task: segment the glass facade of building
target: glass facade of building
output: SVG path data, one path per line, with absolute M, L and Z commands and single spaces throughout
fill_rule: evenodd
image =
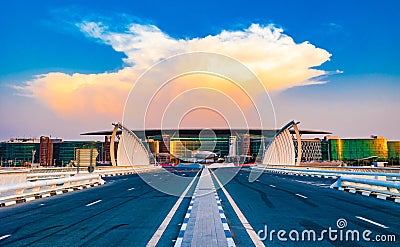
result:
M 329 139 L 328 141 L 330 157 L 330 160 L 338 160 L 342 161 L 347 160 L 364 159 L 375 156 L 379 159 L 384 159 L 385 161 L 388 157 L 388 149 L 387 140 L 382 137 L 375 137 L 377 138 L 365 139 Z
M 256 162 L 262 162 L 263 157 L 265 148 L 265 144 L 269 142 L 264 139 L 267 139 L 261 136 L 252 136 L 250 140 L 250 157 L 251 155 L 254 159 L 255 157 Z
M 34 162 L 38 162 L 39 154 L 39 143 L 33 142 L 9 142 L 5 143 L 1 143 L 0 149 L 0 153 L 1 163 L 3 166 L 12 165 L 21 166 L 27 163 L 31 164 L 32 160 L 32 150 L 35 150 Z
M 329 161 L 330 159 L 330 155 L 328 142 L 324 140 L 321 140 L 321 153 L 322 161 Z
M 0 154 L 1 162 L 2 166 L 14 165 L 19 166 L 32 162 L 32 150 L 35 150 L 34 163 L 39 163 L 40 149 L 40 142 L 0 142 Z M 102 158 L 103 142 L 95 141 L 62 141 L 51 144 L 52 160 L 51 165 L 55 164 L 57 166 L 67 165 L 70 161 L 75 159 L 75 148 L 88 148 L 92 147 L 97 149 L 99 153 L 97 160 L 101 162 Z
M 59 166 L 64 165 L 62 164 L 67 165 L 70 161 L 75 159 L 75 149 L 80 148 L 96 148 L 99 153 L 99 155 L 97 158 L 98 161 L 102 160 L 103 148 L 103 142 L 95 141 L 62 141 L 64 142 L 53 144 L 54 150 L 53 156 L 55 160 L 56 158 L 56 165 Z
M 400 141 L 396 142 L 388 142 L 384 137 L 379 137 L 364 139 L 343 139 L 335 137 L 334 138 L 325 140 L 317 139 L 302 139 L 302 161 L 334 161 L 336 160 L 341 161 L 363 159 L 374 157 L 379 160 L 386 160 L 392 158 L 399 157 L 400 153 Z M 171 138 L 170 145 L 170 153 L 183 158 L 192 158 L 195 153 L 199 151 L 211 151 L 216 153 L 221 157 L 225 157 L 229 155 L 229 136 L 220 136 L 222 137 L 208 138 L 189 137 L 183 138 Z M 270 139 L 252 135 L 250 138 L 250 156 L 254 157 L 257 161 L 261 161 L 265 146 L 269 143 Z M 243 150 L 247 150 L 248 140 L 243 144 L 241 136 L 237 136 L 236 140 L 237 150 L 237 155 L 242 155 Z M 295 147 L 297 147 L 297 142 L 294 142 Z
M 218 155 L 220 155 L 223 157 L 228 155 L 229 151 L 229 137 L 218 137 L 216 138 L 182 138 L 176 139 L 172 138 L 170 145 L 170 153 L 178 156 L 184 158 L 193 158 L 195 153 L 199 151 L 209 151 L 214 152 Z
M 388 158 L 391 159 L 400 159 L 400 141 L 389 141 L 387 142 L 388 150 Z
M 216 153 L 220 157 L 224 157 L 229 156 L 230 144 L 229 145 L 230 135 L 223 136 L 217 136 L 212 138 L 202 137 L 180 137 L 178 138 L 172 137 L 169 144 L 170 148 L 169 153 L 177 157 L 184 159 L 188 159 L 193 158 L 195 154 L 201 151 L 208 151 Z M 260 136 L 245 136 L 243 139 L 242 136 L 238 136 L 235 140 L 236 140 L 237 155 L 249 155 L 256 159 L 262 160 L 264 140 L 264 138 Z M 163 142 L 159 136 L 152 136 L 147 141 L 149 148 L 153 154 L 163 153 L 162 152 L 161 146 L 167 146 L 160 144 Z
M 302 139 L 302 161 L 353 161 L 370 158 L 384 161 L 389 160 L 391 165 L 397 165 L 400 161 L 400 141 L 388 141 L 382 137 L 378 137 L 362 139 L 342 139 L 337 137 L 329 136 L 323 140 L 317 139 Z M 169 153 L 184 160 L 188 160 L 194 158 L 195 154 L 201 151 L 210 151 L 215 153 L 220 157 L 224 158 L 229 156 L 230 148 L 230 132 L 212 137 L 189 136 L 177 137 L 171 136 L 170 138 L 162 137 L 161 135 L 151 136 L 147 139 L 147 143 L 151 152 L 156 155 L 162 152 L 162 142 L 168 140 Z M 0 143 L 0 156 L 3 166 L 14 165 L 21 166 L 32 161 L 32 150 L 35 150 L 34 162 L 38 164 L 40 153 L 40 144 L 38 139 L 32 140 L 19 139 Z M 97 161 L 108 161 L 109 153 L 109 147 L 104 149 L 104 142 L 98 141 L 64 141 L 60 140 L 52 143 L 52 160 L 51 165 L 61 166 L 66 165 L 71 161 L 75 159 L 75 150 L 78 148 L 93 148 L 97 149 L 98 153 Z M 239 134 L 234 136 L 234 141 L 235 155 L 245 155 L 250 154 L 257 162 L 261 162 L 265 148 L 271 140 L 260 135 L 254 135 Z M 298 142 L 294 142 L 295 146 Z

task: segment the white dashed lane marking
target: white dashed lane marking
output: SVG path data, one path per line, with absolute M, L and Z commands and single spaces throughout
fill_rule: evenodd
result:
M 0 237 L 0 241 L 1 240 L 5 239 L 11 236 L 10 234 L 6 234 L 8 235 L 4 235 Z
M 103 200 L 99 200 L 95 201 L 86 205 L 87 206 L 91 206 L 98 203 L 102 201 Z
M 309 198 L 305 196 L 300 194 L 295 194 L 295 195 L 305 199 Z
M 386 229 L 388 228 L 390 228 L 384 225 L 371 220 L 365 218 L 360 216 L 356 216 L 356 218 L 357 218 L 364 221 L 372 224 Z
M 327 188 L 331 187 L 330 186 L 330 184 L 320 183 L 319 183 L 308 181 L 294 180 L 294 181 L 305 184 L 317 186 Z

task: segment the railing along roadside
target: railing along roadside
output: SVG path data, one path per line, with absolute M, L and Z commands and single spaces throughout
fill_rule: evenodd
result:
M 353 171 L 327 170 L 313 169 L 283 168 L 259 167 L 252 168 L 266 172 L 277 173 L 282 173 L 292 175 L 301 175 L 337 178 L 337 181 L 329 187 L 348 191 L 352 193 L 358 193 L 369 196 L 375 196 L 381 199 L 386 199 L 400 202 L 400 171 L 396 173 L 386 172 L 375 172 Z
M 381 199 L 387 199 L 395 201 L 400 203 L 400 182 L 386 181 L 384 180 L 359 178 L 342 176 L 338 178 L 338 180 L 333 184 L 329 187 L 340 190 L 347 191 L 351 193 L 359 193 L 368 196 L 373 195 Z
M 43 169 L 35 170 L 30 171 L 27 175 L 27 180 L 32 181 L 50 179 L 68 177 L 73 176 L 78 173 L 76 168 L 70 168 L 66 169 L 58 168 L 46 168 L 49 170 Z M 93 173 L 101 174 L 103 176 L 112 176 L 132 174 L 151 171 L 157 169 L 157 167 L 153 166 L 129 167 L 125 166 L 124 168 L 106 167 L 97 167 Z M 89 174 L 87 167 L 80 167 L 79 174 Z
M 40 198 L 58 194 L 62 194 L 68 192 L 76 190 L 80 190 L 86 187 L 87 188 L 104 184 L 104 180 L 102 180 L 100 174 L 88 174 L 86 175 L 80 175 L 72 177 L 62 178 L 32 182 L 19 183 L 0 186 L 0 206 L 7 206 L 15 204 L 19 202 L 24 202 L 29 201 Z

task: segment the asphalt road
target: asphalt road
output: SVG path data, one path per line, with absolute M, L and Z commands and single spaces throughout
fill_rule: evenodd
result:
M 398 246 L 400 241 L 400 205 L 396 203 L 330 189 L 329 187 L 335 180 L 331 179 L 293 176 L 267 173 L 262 175 L 253 183 L 248 182 L 249 171 L 241 170 L 225 187 L 255 231 L 264 230 L 259 236 L 265 237 L 264 232 L 275 231 L 271 242 L 269 233 L 263 242 L 267 246 L 391 246 Z M 228 219 L 234 239 L 239 246 L 253 246 L 252 241 L 248 236 L 224 194 L 220 189 L 218 192 L 226 215 Z M 344 241 L 340 241 L 340 231 L 337 232 L 338 239 L 332 242 L 326 232 L 322 241 L 309 241 L 306 233 L 305 241 L 301 241 L 302 230 L 314 230 L 317 234 L 317 240 L 324 229 L 330 228 L 338 230 L 342 229 Z M 367 242 L 362 239 L 363 230 L 369 230 L 373 233 L 368 236 L 372 241 L 376 235 L 396 235 L 396 242 Z M 219 170 L 215 172 L 221 181 L 227 180 L 236 171 L 231 169 Z M 346 241 L 346 230 L 356 230 L 360 232 L 360 241 L 353 241 L 350 234 Z M 288 238 L 288 234 L 292 229 L 300 233 L 300 241 L 292 241 Z M 277 233 L 280 229 L 287 231 L 282 240 L 286 237 L 287 241 L 278 240 Z M 337 223 L 338 219 L 345 219 L 348 227 L 338 228 Z M 332 233 L 333 240 L 336 233 Z
M 266 225 L 268 234 L 262 231 L 260 237 L 267 237 L 263 242 L 267 246 L 398 246 L 400 238 L 400 205 L 396 203 L 330 189 L 329 185 L 333 183 L 334 179 L 303 177 L 274 174 L 263 174 L 253 183 L 248 183 L 249 168 L 241 170 L 224 168 L 215 170 L 214 174 L 223 182 L 227 183 L 225 187 L 255 231 L 265 230 Z M 150 173 L 146 175 L 147 184 L 137 175 L 106 178 L 107 183 L 103 186 L 65 194 L 5 208 L 0 208 L 0 246 L 145 246 L 156 231 L 179 197 L 163 193 L 148 185 L 157 186 L 180 195 L 186 188 L 197 173 L 198 169 L 175 169 L 170 172 L 189 178 L 178 182 L 171 173 L 164 172 Z M 360 241 L 330 240 L 326 232 L 322 241 L 301 241 L 302 230 L 314 230 L 319 238 L 321 232 L 330 227 L 335 230 L 357 230 L 361 234 L 366 230 L 371 231 L 371 241 L 377 235 L 396 235 L 396 242 L 366 242 L 360 237 Z M 252 246 L 253 243 L 223 192 L 218 190 L 231 231 L 237 246 Z M 157 246 L 172 246 L 179 233 L 180 227 L 191 199 L 186 197 L 178 208 L 160 239 Z M 286 230 L 286 239 L 291 230 L 299 232 L 300 241 L 281 241 L 276 234 L 280 230 Z M 339 229 L 336 223 L 340 218 L 346 220 L 347 226 Z M 188 194 L 191 195 L 197 183 L 196 179 Z
M 34 201 L 0 209 L 0 237 L 10 235 L 0 240 L 0 246 L 145 246 L 175 203 L 178 197 L 165 194 L 154 189 L 148 185 L 137 175 L 128 175 L 119 177 L 105 178 L 106 184 L 98 187 Z M 158 246 L 171 246 L 179 232 L 180 226 L 186 212 L 190 199 L 185 197 L 164 233 Z M 154 183 L 161 181 L 167 183 L 172 180 L 170 173 L 148 173 L 148 179 Z M 194 176 L 198 170 L 173 171 L 184 176 Z M 185 181 L 177 187 L 177 193 L 182 193 L 189 183 Z

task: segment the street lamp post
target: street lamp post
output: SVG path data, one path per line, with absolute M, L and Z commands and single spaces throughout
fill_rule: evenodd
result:
M 34 159 L 35 153 L 36 155 L 36 151 L 34 148 L 32 151 L 32 157 L 31 166 L 31 170 L 33 170 Z

